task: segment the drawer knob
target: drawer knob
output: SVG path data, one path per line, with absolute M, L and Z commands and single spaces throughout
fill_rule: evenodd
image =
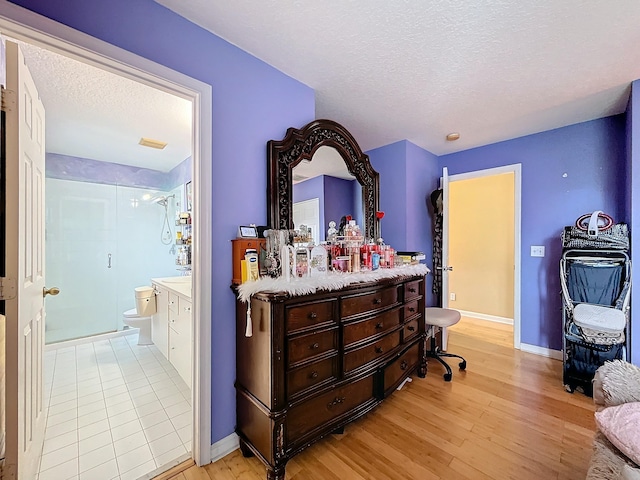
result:
M 375 347 L 375 352 L 379 354 L 383 353 L 383 348 L 378 346 Z
M 416 291 L 416 289 L 412 287 L 408 289 L 410 293 L 415 293 Z
M 379 298 L 375 298 L 373 301 L 374 304 L 377 305 L 381 303 L 383 301 Z
M 312 319 L 313 319 L 317 318 L 317 314 L 316 312 L 312 312 L 309 314 L 309 318 Z
M 408 311 L 409 309 L 409 313 L 410 312 L 412 313 L 416 311 L 414 307 L 409 307 Z
M 412 332 L 415 331 L 415 326 L 408 326 L 407 329 Z
M 317 378 L 318 378 L 318 373 L 317 371 L 313 371 L 312 373 L 311 371 L 310 378 L 314 379 Z
M 319 342 L 318 344 L 317 342 L 313 344 L 309 347 L 312 349 L 318 349 L 319 347 Z
M 328 403 L 327 408 L 331 409 L 334 406 L 342 403 L 345 401 L 346 397 L 336 397 L 334 400 Z
M 408 366 L 408 364 L 406 360 L 403 360 L 400 365 L 401 370 L 406 370 Z
M 381 329 L 383 328 L 383 324 L 382 322 L 378 322 L 375 327 L 377 329 Z

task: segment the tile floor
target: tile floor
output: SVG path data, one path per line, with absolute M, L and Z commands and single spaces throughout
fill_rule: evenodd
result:
M 45 351 L 45 399 L 49 406 L 44 444 L 38 480 L 110 480 L 114 479 L 125 480 L 137 479 L 181 457 L 185 457 L 190 450 L 192 432 L 191 419 L 190 390 L 173 367 L 155 346 L 137 346 L 137 333 L 120 337 Z

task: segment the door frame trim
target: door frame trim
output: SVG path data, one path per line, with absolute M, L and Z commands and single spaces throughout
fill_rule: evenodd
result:
M 212 89 L 210 85 L 113 45 L 93 37 L 6 1 L 0 1 L 0 30 L 7 35 L 55 52 L 191 101 L 193 106 L 192 158 L 193 192 L 196 199 L 192 211 L 194 222 L 192 274 L 193 278 L 194 333 L 195 337 L 192 366 L 192 420 L 193 430 L 192 455 L 198 466 L 211 462 L 211 315 L 212 261 L 212 160 Z
M 508 173 L 514 173 L 514 296 L 513 341 L 515 349 L 521 349 L 521 214 L 522 204 L 521 200 L 522 176 L 522 167 L 520 163 L 463 173 L 448 176 L 449 182 L 480 178 Z

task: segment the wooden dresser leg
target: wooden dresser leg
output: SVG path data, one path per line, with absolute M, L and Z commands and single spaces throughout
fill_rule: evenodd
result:
M 341 427 L 336 429 L 331 432 L 333 434 L 340 435 L 344 434 L 344 426 Z
M 284 480 L 285 478 L 285 468 L 284 466 L 276 467 L 267 466 L 267 480 Z
M 242 439 L 240 439 L 239 442 L 239 447 L 243 456 L 244 457 L 248 458 L 249 457 L 253 457 L 254 455 L 253 451 L 250 449 Z

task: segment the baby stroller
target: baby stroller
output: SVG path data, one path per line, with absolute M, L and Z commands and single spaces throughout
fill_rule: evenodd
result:
M 567 391 L 572 392 L 578 388 L 587 395 L 592 396 L 591 382 L 597 368 L 609 360 L 626 358 L 630 314 L 629 309 L 631 278 L 631 264 L 628 254 L 629 238 L 626 224 L 618 224 L 603 232 L 585 231 L 576 227 L 565 227 L 562 237 L 563 252 L 560 264 L 560 273 L 563 302 L 563 382 Z

